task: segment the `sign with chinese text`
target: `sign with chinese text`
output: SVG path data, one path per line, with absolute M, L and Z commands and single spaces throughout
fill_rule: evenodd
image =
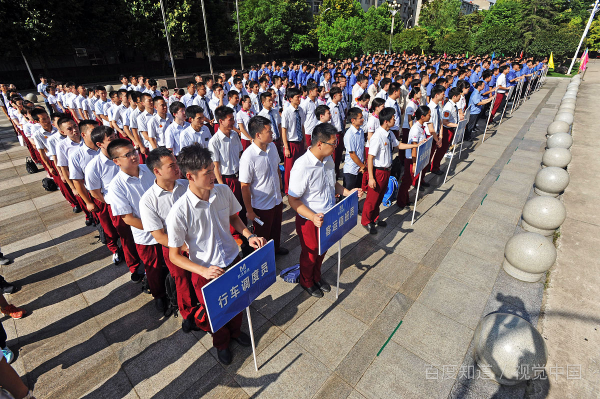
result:
M 323 254 L 332 246 L 336 243 L 357 224 L 358 218 L 358 192 L 356 191 L 341 201 L 325 213 L 323 219 L 323 223 L 319 231 L 319 254 Z
M 415 176 L 419 174 L 430 162 L 430 157 L 432 146 L 433 140 L 432 136 L 423 143 L 417 147 L 417 158 L 416 167 L 414 173 Z
M 458 144 L 462 142 L 464 135 L 468 119 L 463 119 L 465 120 L 459 121 L 453 140 L 453 144 Z
M 206 284 L 202 289 L 205 300 L 206 309 L 212 332 L 217 331 L 235 316 L 246 308 L 262 293 L 276 281 L 276 273 L 274 243 L 271 239 L 265 246 L 257 250 L 230 268 L 222 275 Z

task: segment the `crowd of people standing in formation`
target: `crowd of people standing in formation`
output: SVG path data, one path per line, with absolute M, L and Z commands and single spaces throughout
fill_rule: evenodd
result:
M 89 87 L 71 82 L 54 82 L 41 75 L 37 91 L 44 97 L 45 108 L 23 99 L 13 86 L 0 85 L 4 109 L 36 163 L 41 164 L 75 212 L 85 212 L 87 225 L 100 225 L 114 263 L 126 262 L 134 284 L 146 280 L 159 312 L 167 309 L 164 264 L 174 281 L 183 331 L 209 330 L 201 287 L 239 261 L 240 257 L 274 239 L 276 256 L 289 253 L 280 243 L 284 195 L 295 212 L 295 227 L 301 243 L 299 284 L 312 296 L 320 297 L 331 288 L 321 277 L 322 256 L 318 252 L 317 232 L 325 212 L 341 198 L 355 191 L 366 194 L 360 222 L 370 235 L 387 224 L 378 214 L 391 172 L 395 148 L 398 162 L 404 169 L 395 204 L 399 211 L 409 205 L 409 190 L 419 182 L 413 172 L 418 144 L 431 137 L 434 141 L 430 164 L 422 173 L 442 174 L 440 164 L 450 147 L 454 131 L 469 109 L 465 141 L 477 132 L 477 121 L 487 117 L 491 123 L 502 108 L 510 88 L 523 80 L 522 90 L 528 94 L 545 68 L 545 60 L 484 57 L 437 57 L 394 55 L 376 55 L 334 62 L 268 63 L 244 71 L 232 70 L 229 78 L 223 73 L 213 76 L 196 75 L 183 89 L 158 88 L 155 80 L 141 76 L 121 76 L 122 87 L 107 93 L 104 86 Z M 250 346 L 249 336 L 240 331 L 241 313 L 212 335 L 220 362 L 230 364 L 232 356 L 228 348 L 231 339 Z M 20 318 L 24 311 L 4 303 L 1 312 Z

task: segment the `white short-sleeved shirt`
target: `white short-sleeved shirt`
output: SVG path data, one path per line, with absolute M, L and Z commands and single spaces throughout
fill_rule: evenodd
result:
M 219 129 L 215 135 L 213 135 L 209 142 L 208 148 L 212 154 L 213 162 L 219 162 L 221 175 L 232 175 L 238 173 L 239 167 L 240 154 L 243 150 L 242 144 L 236 131 L 230 131 L 230 136 L 228 137 Z
M 69 166 L 69 159 L 73 156 L 74 152 L 78 150 L 81 145 L 83 145 L 83 139 L 78 143 L 74 142 L 68 137 L 64 140 L 60 141 L 56 148 L 56 154 L 57 160 L 56 165 L 62 167 Z
M 419 106 L 418 104 L 411 100 L 409 100 L 406 107 L 405 112 L 402 128 L 409 129 L 410 127 L 409 122 L 409 118 L 412 118 L 416 111 Z
M 354 152 L 357 157 L 364 163 L 365 147 L 364 132 L 361 127 L 357 130 L 352 124 L 346 131 L 343 139 L 346 152 L 344 161 L 343 172 L 353 174 L 355 175 L 359 173 L 360 169 L 359 167 L 350 156 L 350 152 Z
M 47 156 L 53 155 L 48 153 L 51 152 L 51 147 L 49 143 L 50 138 L 56 133 L 60 134 L 56 128 L 52 127 L 50 132 L 45 131 L 40 125 L 30 127 L 33 133 L 31 137 L 34 141 L 36 149 L 41 150 L 45 150 Z
M 392 130 L 400 130 L 401 120 L 401 112 L 400 108 L 397 103 L 397 101 L 390 98 L 388 98 L 385 103 L 385 107 L 388 107 L 394 109 L 395 113 L 395 124 Z
M 100 151 L 99 149 L 94 150 L 90 148 L 84 143 L 83 145 L 79 147 L 77 151 L 75 151 L 69 159 L 69 179 L 79 179 L 83 180 L 85 178 L 84 173 L 87 164 L 91 161 L 97 156 Z
M 439 133 L 442 122 L 441 120 L 442 116 L 442 112 L 441 105 L 439 104 L 435 104 L 432 100 L 428 105 L 431 111 L 431 115 L 429 123 L 433 124 L 433 128 L 436 133 Z
M 330 110 L 331 116 L 330 123 L 335 127 L 338 132 L 341 132 L 345 130 L 344 114 L 343 107 L 342 103 L 335 104 L 331 100 L 328 105 Z
M 252 110 L 244 111 L 243 109 L 236 113 L 236 125 L 239 126 L 239 124 L 243 124 L 246 131 L 249 135 L 248 127 L 248 124 L 251 118 L 255 116 L 255 112 Z M 243 140 L 249 141 L 251 140 L 247 139 L 242 133 L 241 138 Z
M 38 92 L 43 94 L 47 96 L 47 88 L 48 84 L 40 83 L 37 86 L 37 90 Z
M 334 160 L 331 156 L 326 157 L 321 163 L 309 149 L 301 157 L 297 159 L 292 168 L 289 182 L 288 195 L 294 197 L 299 198 L 303 204 L 316 213 L 324 213 L 335 205 L 335 184 L 336 184 Z
M 415 121 L 412 126 L 409 133 L 407 143 L 409 144 L 418 143 L 426 139 L 427 135 L 425 131 L 424 126 L 419 123 L 421 122 Z M 405 159 L 412 159 L 412 149 L 405 149 Z
M 270 110 L 263 108 L 258 115 L 266 118 L 271 121 L 271 126 L 272 136 L 273 140 L 278 140 L 281 136 L 281 132 L 280 128 L 281 122 L 281 116 L 277 109 L 273 108 Z
M 124 104 L 121 104 L 114 108 L 113 107 L 112 115 L 112 119 L 109 117 L 110 120 L 114 120 L 118 127 L 122 129 L 124 127 L 127 116 L 128 113 L 130 108 L 125 106 Z
M 48 148 L 46 152 L 47 157 L 52 157 L 56 158 L 57 151 L 57 147 L 60 142 L 65 139 L 66 139 L 66 136 L 64 136 L 57 130 L 56 132 L 51 135 L 48 139 L 47 144 L 48 142 Z
M 58 104 L 57 103 L 57 99 L 55 95 L 52 95 L 48 94 L 47 98 L 47 102 L 52 105 Z
M 200 97 L 202 96 L 198 95 L 194 98 L 193 103 L 193 105 L 197 105 L 201 107 L 203 109 L 205 118 L 213 119 L 209 117 L 211 116 L 208 111 L 207 108 L 208 107 L 212 113 L 213 117 L 214 115 L 214 110 L 211 109 L 209 104 L 210 100 L 208 96 Z
M 496 87 L 507 87 L 506 80 L 506 74 L 502 73 L 500 73 L 496 81 Z M 501 94 L 506 93 L 506 90 L 498 89 L 496 92 Z
M 444 120 L 448 120 L 449 123 L 452 123 L 457 124 L 459 120 L 458 105 L 453 102 L 451 101 L 453 100 L 448 100 L 444 106 L 443 110 L 442 119 Z
M 141 132 L 145 131 L 148 132 L 148 125 L 149 121 L 154 114 L 155 113 L 152 114 L 146 111 L 142 111 L 137 117 L 137 125 L 138 133 L 146 148 L 151 148 L 150 142 L 147 140 L 145 138 Z
M 301 141 L 305 139 L 298 134 L 296 126 L 296 111 L 298 111 L 300 118 L 300 126 L 304 125 L 306 118 L 304 111 L 299 107 L 296 110 L 293 106 L 289 106 L 284 108 L 281 117 L 281 127 L 287 129 L 287 139 L 291 142 L 296 142 Z M 301 129 L 297 129 L 302 133 Z
M 215 109 L 219 107 L 220 101 L 220 99 L 215 96 L 209 102 L 209 106 L 214 116 Z
M 22 126 L 24 135 L 29 138 L 33 138 L 33 135 L 38 126 L 36 123 L 28 121 L 22 124 Z
M 111 206 L 113 216 L 121 216 L 131 214 L 135 217 L 140 218 L 140 201 L 144 193 L 154 184 L 155 176 L 146 165 L 142 164 L 139 167 L 139 177 L 127 175 L 124 171 L 119 171 L 110 183 L 108 197 L 105 198 Z M 135 243 L 141 245 L 153 245 L 158 244 L 150 233 L 131 226 L 130 225 Z
M 180 101 L 186 106 L 186 108 L 194 104 L 193 103 L 193 102 L 197 95 L 195 92 L 193 95 L 186 93 L 185 95 L 181 97 Z
M 316 102 L 308 97 L 301 101 L 300 106 L 304 112 L 306 118 L 304 124 L 305 134 L 312 136 L 312 133 L 318 121 L 315 112 L 317 106 Z
M 252 207 L 256 209 L 265 210 L 271 209 L 282 202 L 279 174 L 279 157 L 276 145 L 272 142 L 268 144 L 266 152 L 253 142 L 243 154 L 240 160 L 239 181 L 250 185 Z
M 185 242 L 189 249 L 189 258 L 192 262 L 205 267 L 216 266 L 224 268 L 231 264 L 239 254 L 239 248 L 230 232 L 230 224 L 229 217 L 241 211 L 241 206 L 230 189 L 227 185 L 216 184 L 210 192 L 209 201 L 203 201 L 188 189 L 185 194 L 175 202 L 172 209 L 169 213 L 166 220 L 168 240 L 169 247 L 181 247 Z
M 128 125 L 131 129 L 135 128 L 136 129 L 138 128 L 137 119 L 141 112 L 138 107 L 129 112 L 128 120 L 129 124 Z M 127 123 L 124 124 L 127 125 Z
M 259 94 L 250 93 L 249 96 L 251 100 L 251 107 L 253 112 L 256 113 L 260 112 L 260 108 L 261 108 L 259 104 L 260 100 L 259 99 Z
M 151 117 L 148 123 L 148 136 L 156 139 L 158 146 L 165 146 L 165 131 L 169 125 L 173 122 L 173 116 L 169 113 L 166 114 L 166 118 L 163 118 L 157 113 Z
M 387 168 L 391 167 L 392 161 L 393 148 L 397 147 L 399 143 L 394 134 L 385 130 L 380 126 L 375 132 L 371 138 L 369 148 L 369 155 L 374 156 L 373 163 L 374 167 Z
M 174 122 L 169 125 L 165 131 L 165 147 L 173 150 L 173 153 L 176 157 L 179 153 L 181 148 L 181 136 L 183 131 L 191 125 L 184 121 L 183 125 L 179 125 L 178 123 Z
M 140 215 L 145 232 L 150 232 L 163 229 L 166 233 L 166 219 L 175 202 L 184 195 L 187 191 L 189 183 L 186 179 L 175 180 L 175 185 L 172 191 L 163 190 L 156 182 L 145 192 L 140 201 Z
M 202 147 L 207 148 L 212 137 L 208 128 L 204 124 L 198 132 L 189 124 L 186 128 L 181 131 L 180 138 L 180 144 L 181 148 L 186 147 L 196 142 L 202 145 Z
M 96 157 L 88 163 L 85 169 L 85 186 L 90 190 L 95 190 L 100 189 L 103 195 L 107 196 L 110 183 L 120 170 L 120 168 L 111 160 L 101 152 Z

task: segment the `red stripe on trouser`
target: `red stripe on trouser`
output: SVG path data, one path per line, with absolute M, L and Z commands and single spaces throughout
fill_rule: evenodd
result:
M 117 232 L 120 237 L 126 263 L 131 273 L 135 273 L 140 265 L 140 257 L 137 251 L 130 226 L 125 223 L 120 216 L 113 216 L 112 211 L 109 211 L 110 216 L 114 227 L 116 228 Z
M 41 158 L 38 151 L 26 136 L 22 133 L 21 134 L 28 150 L 33 161 L 37 163 L 42 163 Z
M 498 93 L 496 99 L 494 103 L 494 106 L 490 114 L 489 119 L 489 123 L 493 122 L 494 116 L 500 107 L 505 96 L 505 94 L 503 93 Z
M 404 207 L 409 201 L 409 196 L 408 192 L 411 186 L 417 186 L 419 176 L 415 177 L 413 172 L 414 166 L 412 159 L 405 159 L 404 164 L 404 172 L 400 186 L 398 190 L 397 201 L 397 206 Z
M 164 263 L 162 249 L 162 245 L 158 244 L 150 245 L 144 245 L 136 244 L 136 248 L 141 260 L 144 264 L 147 279 L 151 294 L 155 298 L 160 298 L 166 296 L 165 287 L 165 276 L 162 271 L 162 267 Z
M 287 156 L 284 160 L 285 173 L 284 174 L 285 192 L 287 195 L 289 184 L 290 174 L 294 163 L 298 158 L 304 154 L 304 141 L 298 142 L 288 142 L 288 144 L 291 155 L 288 159 Z
M 246 226 L 247 217 L 246 219 L 246 212 L 245 207 L 242 196 L 241 185 L 238 178 L 223 178 L 225 184 L 227 184 L 240 204 L 242 209 L 238 214 L 240 218 Z M 230 231 L 235 239 L 241 239 L 242 237 L 241 233 L 237 232 L 234 227 L 230 225 Z
M 444 156 L 449 149 L 454 135 L 454 130 L 443 127 L 443 133 L 442 144 L 440 148 L 436 147 L 435 152 L 431 166 L 431 171 L 438 171 L 440 168 L 441 162 Z
M 309 148 L 311 146 L 312 140 L 312 136 L 308 134 L 305 134 L 305 142 L 306 148 Z
M 231 319 L 226 325 L 212 334 L 213 341 L 213 345 L 216 349 L 221 350 L 226 349 L 229 345 L 231 338 L 235 338 L 239 337 L 241 333 L 242 313 L 239 313 Z M 208 283 L 208 280 L 196 273 L 192 273 L 192 282 L 197 298 L 201 304 L 206 305 L 202 291 L 202 287 Z M 239 255 L 233 262 L 232 264 L 239 262 Z
M 325 254 L 321 255 L 318 254 L 318 236 L 317 229 L 312 221 L 305 219 L 296 214 L 296 230 L 299 237 L 301 246 L 300 263 L 300 285 L 306 288 L 310 288 L 317 282 L 321 281 L 321 267 Z
M 79 205 L 79 203 L 76 198 L 69 185 L 62 181 L 61 175 L 55 175 L 50 174 L 61 192 L 65 198 L 73 208 Z M 56 170 L 58 170 L 54 162 L 55 161 L 50 161 L 50 165 Z
M 390 175 L 390 171 L 382 170 L 374 170 L 374 177 L 376 181 L 376 185 L 375 189 L 369 188 L 366 199 L 365 200 L 363 206 L 361 221 L 361 225 L 367 225 L 370 223 L 375 223 L 379 217 L 379 208 L 388 185 Z
M 147 159 L 148 153 L 151 151 L 147 148 L 145 148 L 146 152 L 146 154 L 143 154 L 140 150 L 139 155 L 139 160 L 140 164 L 145 164 L 145 160 Z
M 253 143 L 249 140 L 241 139 L 241 142 L 243 150 L 244 151 Z
M 273 239 L 276 252 L 280 247 L 280 242 L 282 218 L 283 202 L 268 210 L 253 209 L 259 219 L 264 223 L 261 227 L 258 223 L 254 223 L 254 233 L 260 237 L 264 237 L 267 241 Z
M 163 258 L 175 282 L 176 287 L 178 308 L 181 314 L 182 318 L 187 319 L 193 309 L 192 296 L 192 291 L 193 289 L 191 277 L 192 273 L 177 266 L 170 261 L 169 254 L 169 247 L 162 246 Z
M 96 199 L 93 199 L 94 202 L 99 209 L 96 215 L 104 231 L 107 243 L 106 244 L 109 250 L 114 254 L 118 252 L 118 241 L 119 237 L 118 233 L 116 229 L 112 223 L 112 221 L 108 205 Z
M 368 189 L 368 185 L 369 175 L 367 171 L 363 172 L 361 188 L 363 192 L 367 193 Z M 365 155 L 364 157 L 366 165 L 368 158 L 368 151 L 369 147 L 365 147 Z

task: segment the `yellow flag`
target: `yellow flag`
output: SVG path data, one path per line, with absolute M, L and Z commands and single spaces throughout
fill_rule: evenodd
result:
M 553 53 L 551 51 L 551 53 L 548 64 L 549 69 L 554 69 Z
M 424 56 L 424 50 L 422 48 L 422 56 Z

